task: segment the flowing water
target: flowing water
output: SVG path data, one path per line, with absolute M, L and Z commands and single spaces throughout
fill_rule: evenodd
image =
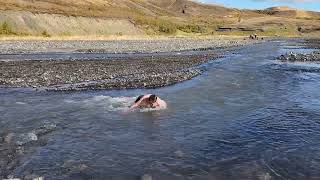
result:
M 144 174 L 144 178 L 163 179 L 320 179 L 320 65 L 313 63 L 282 63 L 275 61 L 275 57 L 288 51 L 304 52 L 303 48 L 291 48 L 286 41 L 273 41 L 243 48 L 224 58 L 211 62 L 204 66 L 207 70 L 204 74 L 192 80 L 168 87 L 150 90 L 85 91 L 81 92 L 38 92 L 15 89 L 0 89 L 0 131 L 13 132 L 19 145 L 43 138 L 32 136 L 36 130 L 42 127 L 51 127 L 50 131 L 44 135 L 46 142 L 25 154 L 13 172 L 15 177 L 24 177 L 29 174 L 35 174 L 50 179 L 140 179 Z M 129 113 L 123 113 L 137 96 L 146 93 L 155 93 L 168 102 L 168 110 L 152 111 L 148 110 Z

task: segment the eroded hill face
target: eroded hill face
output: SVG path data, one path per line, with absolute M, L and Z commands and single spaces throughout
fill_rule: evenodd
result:
M 21 10 L 34 12 L 49 13 L 72 15 L 94 16 L 113 17 L 126 17 L 126 15 L 140 14 L 151 15 L 168 15 L 172 16 L 193 15 L 210 15 L 223 16 L 237 13 L 237 11 L 233 9 L 229 9 L 221 6 L 206 5 L 186 0 L 113 0 L 44 0 L 0 0 L 0 10 Z
M 283 17 L 300 18 L 320 18 L 320 13 L 310 11 L 306 11 L 298 9 L 285 6 L 282 6 L 278 7 L 274 7 L 268 8 L 260 12 L 270 15 L 279 16 Z
M 132 32 L 150 34 L 208 34 L 245 35 L 254 33 L 258 33 L 262 35 L 291 35 L 296 36 L 311 32 L 320 32 L 320 13 L 299 10 L 287 7 L 275 7 L 262 10 L 243 10 L 228 8 L 221 6 L 198 3 L 194 1 L 184 0 L 0 0 L 0 9 L 2 16 L 0 16 L 0 30 L 1 28 L 1 23 L 11 27 L 8 29 L 16 34 L 38 34 L 45 31 L 51 34 L 56 35 L 63 34 L 78 35 L 80 31 L 73 31 L 70 24 L 78 24 L 77 29 L 82 29 L 81 34 L 113 34 L 132 34 Z M 63 22 L 69 25 L 71 28 L 66 31 L 55 27 L 58 22 L 52 24 L 56 15 L 62 16 Z M 123 29 L 119 25 L 123 24 L 124 20 L 127 28 L 131 22 L 129 26 L 135 30 L 129 32 L 125 30 L 117 32 L 111 31 L 113 25 L 117 29 Z M 84 28 L 87 24 L 82 22 L 83 19 L 77 17 L 82 17 L 89 18 L 88 22 L 92 21 L 92 27 Z M 31 18 L 22 18 L 24 13 L 32 12 L 35 17 Z M 20 14 L 15 17 L 11 16 L 6 16 L 7 12 Z M 114 19 L 106 24 L 106 19 Z M 105 31 L 103 27 L 108 27 L 109 31 Z M 2 30 L 0 33 L 7 32 Z M 47 18 L 39 18 L 43 16 Z M 119 20 L 123 22 L 115 22 Z

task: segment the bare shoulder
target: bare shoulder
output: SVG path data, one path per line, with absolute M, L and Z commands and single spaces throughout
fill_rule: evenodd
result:
M 167 106 L 167 104 L 164 100 L 160 99 L 159 100 L 159 104 L 162 108 L 166 108 Z

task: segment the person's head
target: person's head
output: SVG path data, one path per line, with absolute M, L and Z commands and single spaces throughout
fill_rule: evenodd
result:
M 153 96 L 152 94 L 149 98 L 149 102 L 151 103 L 155 103 L 157 100 L 157 96 L 153 94 Z

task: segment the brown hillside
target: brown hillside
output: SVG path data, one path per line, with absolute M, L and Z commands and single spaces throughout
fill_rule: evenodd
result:
M 316 12 L 304 11 L 287 7 L 274 7 L 263 10 L 242 10 L 215 5 L 210 5 L 187 0 L 0 0 L 0 10 L 3 15 L 0 19 L 0 23 L 6 23 L 13 26 L 13 31 L 17 33 L 26 33 L 21 31 L 25 28 L 28 35 L 33 28 L 37 32 L 46 31 L 50 31 L 50 27 L 56 31 L 63 34 L 73 34 L 72 27 L 65 32 L 60 31 L 51 23 L 50 14 L 66 16 L 61 18 L 67 23 L 69 22 L 68 17 L 70 17 L 70 22 L 81 25 L 77 18 L 75 21 L 72 17 L 98 18 L 96 26 L 112 29 L 109 22 L 105 25 L 99 25 L 100 20 L 108 18 L 126 20 L 132 23 L 137 28 L 143 29 L 146 34 L 170 34 L 185 33 L 246 35 L 251 33 L 258 32 L 268 35 L 285 33 L 285 35 L 299 35 L 302 33 L 317 31 L 320 27 L 320 13 Z M 29 12 L 35 14 L 29 16 L 28 22 L 20 21 L 25 19 L 21 13 L 16 18 L 6 16 L 7 12 L 15 14 L 20 11 L 24 13 Z M 44 22 L 36 22 L 36 19 L 43 19 Z M 46 14 L 46 18 L 40 18 L 41 14 Z M 92 32 L 86 28 L 82 32 Z M 121 34 L 125 31 L 116 31 Z M 118 23 L 118 27 L 123 26 Z M 29 24 L 34 24 L 30 28 Z
M 268 8 L 260 12 L 270 15 L 283 17 L 296 18 L 320 18 L 320 13 L 316 12 L 306 11 L 297 9 L 284 6 L 279 6 L 281 7 L 274 7 Z
M 159 15 L 170 15 L 174 14 L 175 16 L 190 15 L 207 15 L 224 16 L 236 14 L 237 10 L 226 8 L 221 6 L 207 5 L 186 0 L 160 0 L 162 1 L 154 0 L 67 0 L 9 0 L 0 0 L 0 10 L 19 10 L 43 13 L 50 13 L 71 15 L 92 16 L 115 17 L 126 17 L 134 14 Z

